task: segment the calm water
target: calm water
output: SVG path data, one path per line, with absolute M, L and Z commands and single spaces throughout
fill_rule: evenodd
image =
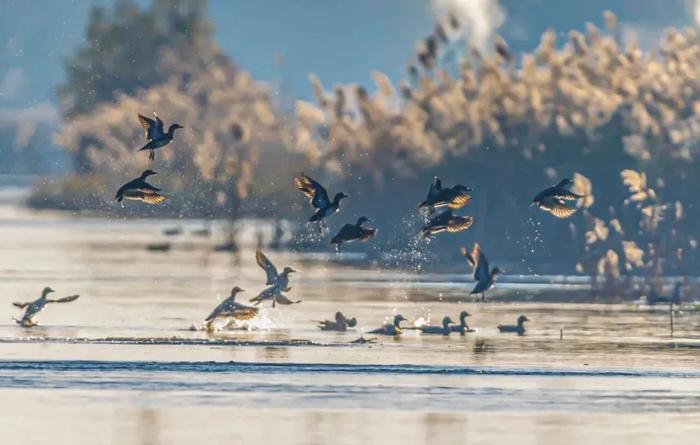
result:
M 393 442 L 424 444 L 447 440 L 474 443 L 575 444 L 606 443 L 697 443 L 700 425 L 700 314 L 688 311 L 677 314 L 675 338 L 668 337 L 668 312 L 627 305 L 528 303 L 473 303 L 464 298 L 468 285 L 444 276 L 381 271 L 284 252 L 267 252 L 278 265 L 289 264 L 301 271 L 292 278 L 291 298 L 305 300 L 301 304 L 277 309 L 265 308 L 251 329 L 208 334 L 194 329 L 234 284 L 246 289 L 247 299 L 261 291 L 264 275 L 254 262 L 251 226 L 241 232 L 244 244 L 239 255 L 212 252 L 211 246 L 223 240 L 215 229 L 213 237 L 197 237 L 190 232 L 203 226 L 198 222 L 110 221 L 34 213 L 6 204 L 0 206 L 0 401 L 0 443 L 50 443 L 162 444 L 222 441 L 226 443 L 342 444 Z M 410 330 L 400 339 L 380 338 L 377 344 L 349 344 L 363 332 L 379 326 L 395 314 L 436 324 L 446 313 L 456 319 L 462 309 L 471 311 L 470 325 L 478 331 L 463 337 L 426 336 Z M 46 284 L 58 290 L 58 297 L 79 292 L 82 298 L 71 304 L 49 306 L 38 318 L 41 326 L 25 330 L 10 320 L 21 314 L 10 302 L 34 299 Z M 358 318 L 357 329 L 342 334 L 317 331 L 312 320 L 331 318 L 336 309 Z M 498 334 L 497 324 L 512 323 L 522 313 L 532 319 L 526 337 Z M 184 233 L 174 238 L 171 252 L 150 252 L 145 247 L 148 243 L 168 241 L 161 230 L 180 225 Z

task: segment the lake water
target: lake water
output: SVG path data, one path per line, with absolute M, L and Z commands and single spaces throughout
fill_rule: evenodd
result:
M 191 233 L 204 225 L 196 221 L 114 221 L 32 212 L 7 203 L 0 205 L 0 443 L 105 444 L 244 443 L 254 444 L 457 443 L 584 444 L 697 443 L 700 427 L 700 314 L 687 309 L 676 314 L 674 338 L 669 337 L 668 310 L 624 305 L 545 303 L 475 303 L 466 298 L 470 285 L 449 275 L 381 271 L 354 262 L 326 261 L 323 257 L 268 250 L 268 255 L 275 263 L 300 269 L 292 278 L 290 297 L 304 302 L 276 309 L 265 307 L 250 329 L 211 333 L 194 330 L 234 284 L 247 290 L 241 297 L 251 298 L 261 291 L 265 276 L 255 263 L 253 237 L 244 230 L 239 254 L 212 251 L 221 236 L 201 237 Z M 476 332 L 463 336 L 428 336 L 409 330 L 400 338 L 379 338 L 376 344 L 351 344 L 357 337 L 401 312 L 411 324 L 420 319 L 437 325 L 444 314 L 456 318 L 466 308 Z M 49 306 L 38 318 L 40 327 L 19 328 L 11 319 L 22 314 L 10 302 L 35 299 L 47 284 L 57 290 L 57 296 L 81 294 L 75 303 Z M 331 318 L 338 309 L 358 319 L 358 327 L 345 333 L 320 332 L 312 320 Z M 530 317 L 527 336 L 498 334 L 497 324 L 512 324 L 520 313 Z M 148 251 L 147 243 L 173 242 L 170 252 Z M 183 234 L 166 239 L 163 228 L 182 227 Z

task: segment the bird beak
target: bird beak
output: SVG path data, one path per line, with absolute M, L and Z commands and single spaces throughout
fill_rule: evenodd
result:
M 537 205 L 536 201 L 532 201 L 529 207 L 533 207 Z
M 293 273 L 297 272 L 297 271 L 293 269 L 289 269 L 290 274 L 291 273 Z

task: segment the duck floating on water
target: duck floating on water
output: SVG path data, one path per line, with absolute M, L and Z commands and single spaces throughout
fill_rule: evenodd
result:
M 26 308 L 24 316 L 20 320 L 13 318 L 13 320 L 23 327 L 29 327 L 36 326 L 38 323 L 33 319 L 37 314 L 42 311 L 47 304 L 52 303 L 61 303 L 72 302 L 79 298 L 79 295 L 73 295 L 57 299 L 48 299 L 47 297 L 49 293 L 56 292 L 50 287 L 45 287 L 42 292 L 41 297 L 32 302 L 26 302 L 22 303 L 18 302 L 14 302 L 13 305 L 21 309 Z
M 173 141 L 176 129 L 185 128 L 178 123 L 171 124 L 166 133 L 164 130 L 164 125 L 162 121 L 154 111 L 155 120 L 142 115 L 138 114 L 139 121 L 146 131 L 146 138 L 148 142 L 137 151 L 149 150 L 149 160 L 155 160 L 155 150 L 163 147 L 169 144 Z
M 402 330 L 400 326 L 401 321 L 407 321 L 401 314 L 397 314 L 394 318 L 392 324 L 386 324 L 380 328 L 367 332 L 370 334 L 377 334 L 389 336 L 397 336 L 402 334 Z
M 533 199 L 531 206 L 536 206 L 542 210 L 550 213 L 558 218 L 567 218 L 571 216 L 576 212 L 576 208 L 569 207 L 565 201 L 574 201 L 585 197 L 569 190 L 574 184 L 571 179 L 566 178 L 560 181 L 557 185 L 547 188 L 536 195 Z
M 485 292 L 494 286 L 496 275 L 502 272 L 497 266 L 489 270 L 489 264 L 487 259 L 480 247 L 478 243 L 474 243 L 474 244 L 471 254 L 463 245 L 460 250 L 462 254 L 472 266 L 474 269 L 473 277 L 476 284 L 470 294 L 475 295 L 481 294 L 481 301 L 485 301 Z
M 255 307 L 246 306 L 235 301 L 236 295 L 244 290 L 237 286 L 236 286 L 231 289 L 230 296 L 220 303 L 205 320 L 205 327 L 208 331 L 212 330 L 214 322 L 218 319 L 223 318 L 235 320 L 249 320 L 255 317 L 258 313 L 259 309 Z
M 303 173 L 302 173 L 294 178 L 295 187 L 306 195 L 310 200 L 311 205 L 316 209 L 313 215 L 309 218 L 308 222 L 317 222 L 321 233 L 327 226 L 324 219 L 340 210 L 340 200 L 350 197 L 342 192 L 335 194 L 333 201 L 329 199 L 327 190 L 319 183 Z
M 356 318 L 352 318 L 348 319 L 342 312 L 336 312 L 335 317 L 335 321 L 328 320 L 322 321 L 318 321 L 318 327 L 323 331 L 336 331 L 345 332 L 348 327 L 352 327 L 356 326 L 357 322 Z
M 648 305 L 665 304 L 670 304 L 681 305 L 681 289 L 684 283 L 678 282 L 674 286 L 673 294 L 669 296 L 658 295 L 654 286 L 651 286 L 650 295 L 646 297 L 646 302 Z
M 475 331 L 469 327 L 466 321 L 467 316 L 468 317 L 472 315 L 465 310 L 460 313 L 459 319 L 461 324 L 449 326 L 452 332 L 458 332 L 462 335 L 466 335 L 466 333 Z
M 421 326 L 417 328 L 424 334 L 439 334 L 444 336 L 448 336 L 452 331 L 451 326 L 454 322 L 449 316 L 445 316 L 442 321 L 442 326 Z
M 447 210 L 435 216 L 424 225 L 421 230 L 423 237 L 427 238 L 435 234 L 443 232 L 454 233 L 469 229 L 473 223 L 473 218 L 470 216 L 463 217 L 454 215 L 450 209 Z
M 146 169 L 139 177 L 132 180 L 121 186 L 118 190 L 115 196 L 115 200 L 122 203 L 124 199 L 129 200 L 141 201 L 150 204 L 158 204 L 166 200 L 166 196 L 159 193 L 160 189 L 149 184 L 146 180 L 149 176 L 156 175 L 158 174 L 154 170 Z
M 520 315 L 517 320 L 517 325 L 498 325 L 498 328 L 501 333 L 516 333 L 521 336 L 525 334 L 525 330 L 524 323 L 530 320 L 524 315 Z
M 429 190 L 426 199 L 418 205 L 418 209 L 427 208 L 430 214 L 437 208 L 447 207 L 454 210 L 464 207 L 472 199 L 469 193 L 473 190 L 469 187 L 458 184 L 452 187 L 443 188 L 441 181 L 437 176 L 435 176 Z
M 293 304 L 300 303 L 302 300 L 294 301 L 290 300 L 287 296 L 282 293 L 290 291 L 289 282 L 289 274 L 297 272 L 290 267 L 286 266 L 280 274 L 277 269 L 271 261 L 258 249 L 256 252 L 256 262 L 265 272 L 267 277 L 266 284 L 270 286 L 264 290 L 257 296 L 250 300 L 257 305 L 266 300 L 272 300 L 273 309 L 278 304 L 288 305 Z
M 369 228 L 363 227 L 363 224 L 372 221 L 368 218 L 363 216 L 357 219 L 356 224 L 345 224 L 335 236 L 330 240 L 331 244 L 336 244 L 336 250 L 339 251 L 342 244 L 358 240 L 365 242 L 371 240 L 376 234 L 378 230 L 375 228 Z

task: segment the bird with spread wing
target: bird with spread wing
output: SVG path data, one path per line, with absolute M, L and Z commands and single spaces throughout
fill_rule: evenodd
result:
M 166 196 L 160 193 L 161 189 L 153 186 L 146 181 L 149 176 L 158 174 L 154 171 L 147 168 L 139 177 L 132 180 L 121 186 L 118 190 L 115 196 L 115 200 L 122 203 L 124 199 L 129 200 L 141 201 L 150 204 L 158 204 L 166 200 Z
M 294 178 L 295 187 L 299 190 L 303 192 L 306 197 L 309 198 L 312 207 L 316 209 L 313 215 L 309 218 L 308 222 L 317 222 L 321 233 L 327 226 L 324 219 L 340 210 L 340 200 L 350 197 L 344 193 L 340 192 L 335 195 L 333 201 L 330 200 L 326 189 L 319 183 L 303 173 L 302 173 Z
M 37 314 L 42 311 L 47 304 L 52 303 L 65 303 L 74 301 L 79 298 L 79 295 L 73 295 L 57 299 L 48 299 L 48 294 L 55 292 L 51 287 L 45 287 L 42 292 L 41 297 L 32 302 L 14 302 L 13 305 L 21 309 L 25 309 L 26 308 L 24 316 L 20 319 L 12 319 L 23 327 L 30 327 L 35 326 L 38 324 L 34 319 Z
M 481 294 L 481 300 L 485 302 L 485 292 L 491 288 L 495 282 L 496 275 L 502 272 L 497 266 L 489 270 L 489 264 L 487 259 L 480 247 L 478 243 L 474 243 L 472 251 L 470 252 L 463 246 L 460 250 L 462 254 L 472 266 L 474 268 L 473 277 L 476 283 L 471 293 L 474 295 Z
M 571 179 L 566 178 L 562 180 L 557 184 L 546 189 L 537 194 L 533 199 L 531 206 L 535 206 L 542 210 L 550 213 L 556 217 L 563 219 L 568 218 L 576 212 L 576 208 L 569 207 L 566 203 L 568 201 L 575 201 L 583 198 L 586 196 L 572 192 L 571 189 L 574 183 Z
M 218 319 L 240 320 L 241 321 L 249 320 L 255 317 L 258 313 L 259 309 L 255 307 L 246 306 L 235 301 L 236 295 L 244 290 L 237 286 L 236 285 L 231 291 L 230 296 L 220 303 L 205 320 L 205 326 L 208 331 L 213 330 L 213 323 Z
M 288 305 L 298 303 L 302 300 L 294 301 L 290 300 L 283 292 L 288 292 L 292 289 L 289 286 L 289 274 L 297 272 L 290 267 L 286 266 L 280 274 L 275 265 L 258 249 L 256 252 L 256 263 L 266 272 L 266 283 L 269 287 L 265 289 L 257 296 L 249 301 L 257 305 L 266 300 L 272 300 L 273 309 L 278 304 Z
M 156 119 L 152 119 L 140 114 L 138 116 L 139 121 L 144 129 L 147 143 L 138 150 L 139 151 L 149 150 L 149 160 L 155 160 L 155 150 L 163 147 L 169 144 L 174 140 L 175 130 L 185 128 L 179 124 L 175 123 L 170 126 L 167 131 L 164 131 L 164 125 L 162 121 L 155 112 L 153 114 Z

